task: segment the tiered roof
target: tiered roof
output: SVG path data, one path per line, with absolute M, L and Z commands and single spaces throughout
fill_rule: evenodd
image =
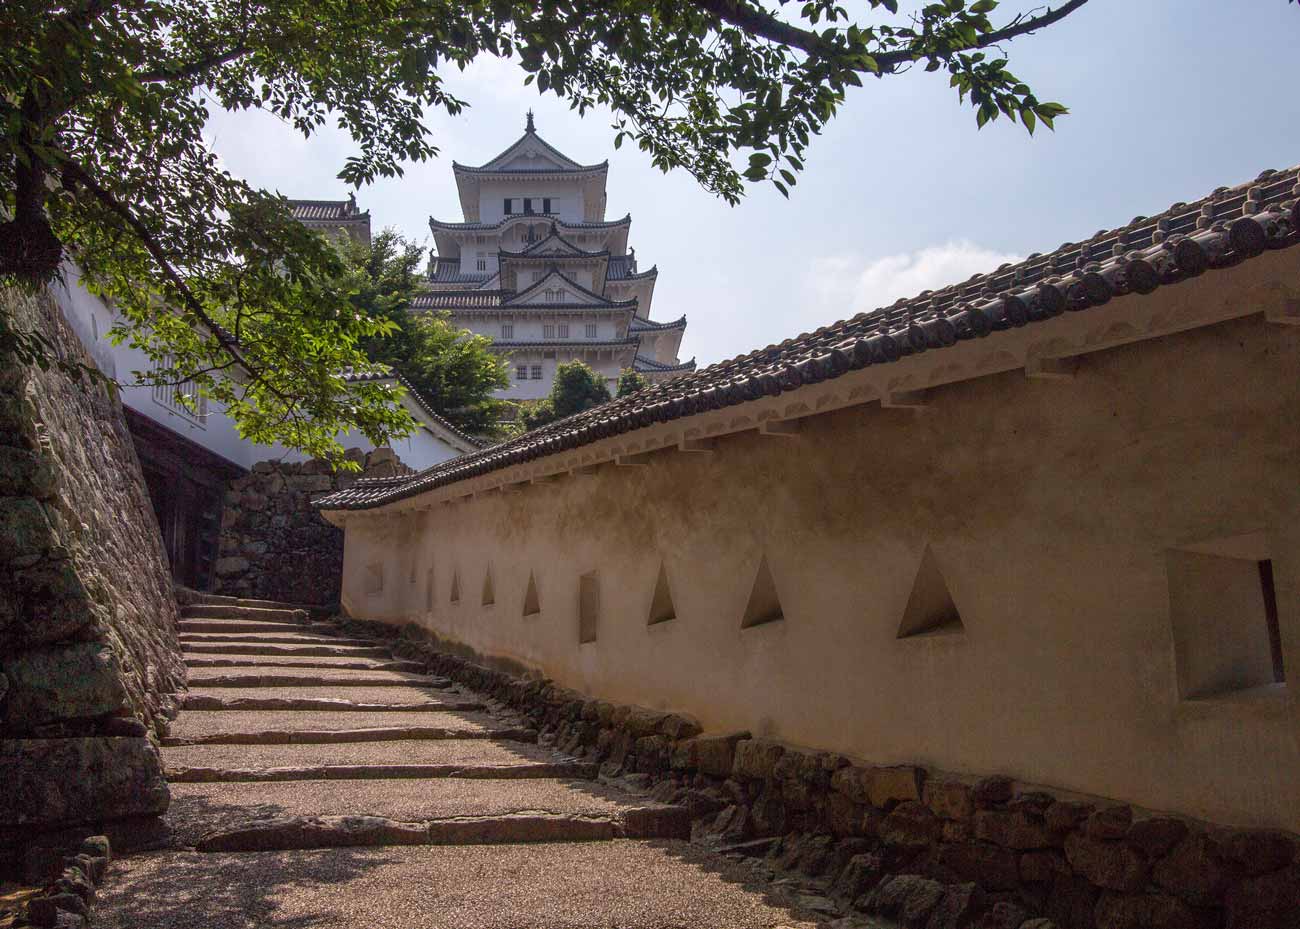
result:
M 862 314 L 664 382 L 540 428 L 476 454 L 434 466 L 395 486 L 373 486 L 363 482 L 318 501 L 322 510 L 369 509 L 655 424 L 782 394 L 808 384 L 831 380 L 867 366 L 893 363 L 906 355 L 945 348 L 1013 328 L 1041 324 L 1066 311 L 1084 311 L 1126 294 L 1142 295 L 1300 242 L 1300 168 L 1264 172 L 1252 183 L 1217 190 L 1195 203 L 1177 203 L 1156 217 L 1139 216 L 1120 229 L 1099 232 L 1082 243 L 1066 243 L 1047 255 L 1038 254 L 959 284 Z

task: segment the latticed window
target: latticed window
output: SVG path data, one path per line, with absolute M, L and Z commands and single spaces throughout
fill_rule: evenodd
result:
M 542 367 L 539 363 L 538 365 L 532 365 L 532 378 L 536 380 L 542 379 Z
M 597 336 L 597 324 L 593 323 L 587 323 L 585 327 L 585 336 L 589 339 L 595 339 Z
M 563 339 L 569 338 L 570 332 L 570 328 L 568 324 L 558 324 L 557 333 L 558 338 Z
M 516 379 L 521 381 L 528 379 L 528 367 L 525 365 L 519 365 L 516 370 Z
M 196 384 L 187 380 L 179 383 L 156 384 L 152 390 L 153 400 L 166 408 L 170 411 L 199 426 L 205 426 L 208 413 L 208 402 L 206 397 L 199 395 Z M 154 364 L 154 371 L 171 369 L 173 365 L 173 357 L 168 355 Z
M 543 339 L 554 339 L 556 336 L 556 328 L 554 324 L 543 324 Z
M 513 324 L 501 324 L 501 339 L 513 339 Z

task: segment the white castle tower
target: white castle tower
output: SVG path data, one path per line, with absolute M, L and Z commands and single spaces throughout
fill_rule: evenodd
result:
M 589 364 L 613 386 L 622 368 L 633 368 L 656 383 L 695 369 L 694 360 L 681 364 L 677 355 L 686 323 L 685 315 L 671 322 L 654 322 L 649 315 L 658 270 L 638 271 L 635 250 L 627 247 L 631 216 L 605 220 L 608 162 L 581 166 L 538 136 L 530 110 L 523 136 L 486 164 L 475 168 L 452 163 L 464 217 L 460 223 L 429 219 L 437 254 L 431 259 L 427 291 L 416 298 L 414 309 L 448 311 L 456 325 L 490 337 L 496 350 L 510 354 L 511 387 L 498 395 L 511 400 L 537 399 L 549 393 L 557 364 L 579 358 Z

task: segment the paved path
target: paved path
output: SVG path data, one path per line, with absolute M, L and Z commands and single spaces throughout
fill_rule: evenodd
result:
M 93 913 L 96 926 L 138 929 L 323 929 L 399 927 L 528 929 L 809 928 L 817 923 L 744 864 L 691 847 L 687 812 L 598 782 L 594 765 L 537 746 L 535 732 L 488 709 L 480 697 L 392 656 L 385 643 L 333 637 L 328 626 L 308 623 L 305 614 L 268 603 L 214 598 L 184 610 L 180 636 L 191 674 L 185 708 L 164 742 L 163 759 L 172 788 L 166 848 L 118 860 Z

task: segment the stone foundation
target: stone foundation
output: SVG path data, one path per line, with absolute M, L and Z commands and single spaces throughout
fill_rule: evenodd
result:
M 175 710 L 174 694 L 184 689 L 185 673 L 175 633 L 176 609 L 159 532 L 117 396 L 85 376 L 78 382 L 55 366 L 43 372 L 0 356 L 0 671 L 0 766 L 6 789 L 0 803 L 0 869 L 10 863 L 16 844 L 44 831 L 115 818 L 159 813 L 168 805 L 157 752 L 149 737 Z M 43 334 L 61 359 L 92 363 L 51 297 L 2 292 L 0 310 L 10 324 Z
M 348 620 L 343 628 L 376 636 L 401 636 L 394 650 L 527 716 L 549 742 L 564 751 L 599 762 L 605 776 L 632 776 L 661 800 L 684 804 L 692 810 L 695 840 L 772 856 L 783 866 L 828 880 L 835 896 L 861 910 L 890 917 L 909 927 L 1003 929 L 1286 929 L 1300 926 L 1300 837 L 1277 831 L 1222 829 L 1187 819 L 1147 812 L 1099 798 L 1065 794 L 999 777 L 971 780 L 916 766 L 871 766 L 831 753 L 798 749 L 742 733 L 706 734 L 687 716 L 591 699 L 542 679 L 529 679 L 473 662 L 413 627 Z
M 362 466 L 361 472 L 333 472 L 325 461 L 315 460 L 301 463 L 266 461 L 256 464 L 250 473 L 231 481 L 225 499 L 213 591 L 225 595 L 319 606 L 337 605 L 343 566 L 343 533 L 322 518 L 311 502 L 320 495 L 352 486 L 358 479 L 394 477 L 412 473 L 388 447 L 366 453 L 350 448 L 346 456 Z

